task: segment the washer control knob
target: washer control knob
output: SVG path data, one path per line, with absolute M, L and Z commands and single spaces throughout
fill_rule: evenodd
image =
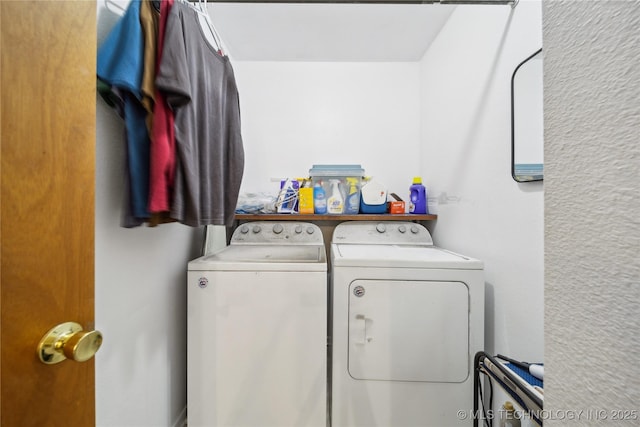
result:
M 247 234 L 249 230 L 249 226 L 245 225 L 242 225 L 240 229 L 240 232 L 243 234 Z
M 282 225 L 278 223 L 273 226 L 273 229 L 272 229 L 275 234 L 280 234 L 282 233 L 284 229 Z
M 417 234 L 419 233 L 419 229 L 416 225 L 412 225 L 411 227 L 411 231 L 413 234 Z
M 306 233 L 310 235 L 314 234 L 315 230 L 313 227 L 308 227 L 306 231 L 308 232 Z
M 253 233 L 256 234 L 261 232 L 261 227 L 258 225 L 254 225 L 252 229 Z
M 378 223 L 376 227 L 376 230 L 380 233 L 384 233 L 386 230 L 386 226 L 382 223 Z
M 406 231 L 406 227 L 405 225 L 401 225 L 398 227 L 398 231 L 401 233 L 405 233 Z
M 302 227 L 301 225 L 297 225 L 294 230 L 296 234 L 298 234 L 302 233 Z

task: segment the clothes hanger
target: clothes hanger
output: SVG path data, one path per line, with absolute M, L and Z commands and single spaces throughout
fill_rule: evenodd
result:
M 224 53 L 220 39 L 217 32 L 214 27 L 211 21 L 208 13 L 206 9 L 206 1 L 198 0 L 193 2 L 188 0 L 176 0 L 188 6 L 199 14 L 203 16 L 207 27 L 213 39 L 213 43 L 219 54 L 224 55 Z
M 126 11 L 126 9 L 121 5 L 112 0 L 105 0 L 104 2 L 106 9 L 110 11 L 119 15 L 123 15 Z
M 221 41 L 221 39 L 218 34 L 213 24 L 210 19 L 209 12 L 208 14 L 206 3 L 207 5 L 207 0 L 198 0 L 198 3 L 197 3 L 199 11 L 203 14 L 208 28 L 212 36 L 220 54 L 224 55 L 223 47 Z

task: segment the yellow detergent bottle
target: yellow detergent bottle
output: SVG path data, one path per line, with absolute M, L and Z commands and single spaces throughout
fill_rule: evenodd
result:
M 311 186 L 311 181 L 308 179 L 303 179 L 301 187 L 299 190 L 299 214 L 314 214 L 314 190 Z

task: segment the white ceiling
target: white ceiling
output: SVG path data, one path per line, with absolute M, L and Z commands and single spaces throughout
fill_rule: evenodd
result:
M 367 62 L 388 61 L 392 62 L 419 61 L 456 6 L 448 4 L 361 4 L 237 3 L 216 3 L 208 3 L 208 12 L 232 59 L 251 61 L 296 61 Z

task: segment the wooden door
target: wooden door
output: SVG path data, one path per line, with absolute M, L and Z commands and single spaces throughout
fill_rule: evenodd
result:
M 1 119 L 1 190 L 0 197 L 1 283 L 0 304 L 1 308 L 0 423 L 3 427 L 94 426 L 95 422 L 94 360 L 82 363 L 67 360 L 55 365 L 44 365 L 35 354 L 38 342 L 49 329 L 62 322 L 76 321 L 89 331 L 94 325 L 94 242 L 96 23 L 96 1 L 0 1 Z

